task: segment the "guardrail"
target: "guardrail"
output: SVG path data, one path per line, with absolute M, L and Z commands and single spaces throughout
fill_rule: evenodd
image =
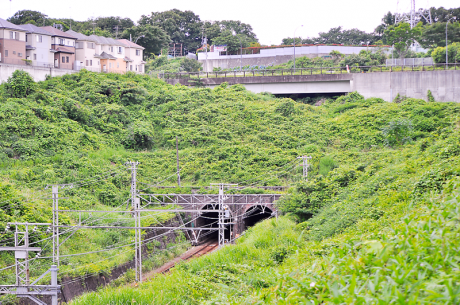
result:
M 217 71 L 213 72 L 167 73 L 159 76 L 164 79 L 177 79 L 200 78 L 220 78 L 243 77 L 277 76 L 298 75 L 311 75 L 334 74 L 361 73 L 386 72 L 405 72 L 424 71 L 447 70 L 460 70 L 460 63 L 454 63 L 452 64 L 439 64 L 415 66 L 416 65 L 388 66 L 364 66 L 338 67 L 301 68 L 291 69 L 272 69 L 243 71 Z

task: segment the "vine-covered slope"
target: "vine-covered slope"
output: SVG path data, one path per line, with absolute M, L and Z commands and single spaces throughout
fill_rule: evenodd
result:
M 441 213 L 443 203 L 455 210 L 455 204 L 445 196 L 432 204 L 429 199 L 442 191 L 460 173 L 459 104 L 406 99 L 399 103 L 388 103 L 378 99 L 364 99 L 356 93 L 330 100 L 318 107 L 276 98 L 268 94 L 254 94 L 239 86 L 222 85 L 214 89 L 173 86 L 147 76 L 102 74 L 83 72 L 51 79 L 34 85 L 22 82 L 20 74 L 8 84 L 0 86 L 0 232 L 8 221 L 50 222 L 51 213 L 48 184 L 74 183 L 74 188 L 62 189 L 62 209 L 114 209 L 125 205 L 129 195 L 129 173 L 123 164 L 128 160 L 139 160 L 139 190 L 155 192 L 162 191 L 153 187 L 158 183 L 174 185 L 176 135 L 179 139 L 182 184 L 201 188 L 212 182 L 230 182 L 249 186 L 244 192 L 255 192 L 254 185 L 287 185 L 292 187 L 279 203 L 280 210 L 290 216 L 268 221 L 249 231 L 239 243 L 210 256 L 177 268 L 171 275 L 161 276 L 138 289 L 124 288 L 86 296 L 76 303 L 125 304 L 134 300 L 138 303 L 193 304 L 212 302 L 257 302 L 288 303 L 312 299 L 316 302 L 382 302 L 399 298 L 417 303 L 455 295 L 449 288 L 458 281 L 455 258 L 442 270 L 447 276 L 442 278 L 436 263 L 428 262 L 436 272 L 412 273 L 401 279 L 400 273 L 391 273 L 389 259 L 404 274 L 413 269 L 411 262 L 425 255 L 422 248 L 417 248 L 412 256 L 399 231 L 406 227 L 407 238 L 412 238 L 409 227 L 418 228 L 418 222 Z M 132 258 L 133 252 L 129 246 L 110 250 L 111 245 L 127 245 L 133 237 L 130 231 L 100 232 L 80 230 L 62 246 L 63 255 L 106 250 L 86 255 L 63 258 L 61 270 L 63 275 L 81 275 L 94 272 L 109 272 L 110 268 Z M 312 155 L 308 182 L 302 182 L 302 170 L 295 158 L 300 155 Z M 107 217 L 99 219 L 87 214 L 88 221 L 98 224 L 129 223 L 132 219 Z M 45 249 L 42 256 L 50 255 L 50 248 L 43 239 L 49 236 L 41 228 L 31 239 Z M 425 291 L 416 294 L 408 290 L 414 278 L 421 278 Z M 49 258 L 34 260 L 36 276 L 50 264 Z M 172 216 L 151 214 L 144 221 L 148 223 L 165 220 Z M 13 257 L 1 254 L 0 268 L 12 265 Z M 434 250 L 452 249 L 434 240 L 428 241 Z M 436 225 L 441 228 L 455 220 L 449 214 Z M 61 218 L 63 223 L 77 223 L 76 215 Z M 357 263 L 355 276 L 346 269 L 354 259 Z M 11 243 L 10 232 L 2 235 L 3 244 Z M 435 227 L 427 226 L 423 234 L 435 234 Z M 2 280 L 13 280 L 7 270 L 2 272 Z M 188 192 L 188 187 L 167 191 Z M 26 91 L 16 90 L 21 86 L 28 86 Z M 455 227 L 449 236 L 455 239 Z M 383 254 L 381 266 L 376 260 Z

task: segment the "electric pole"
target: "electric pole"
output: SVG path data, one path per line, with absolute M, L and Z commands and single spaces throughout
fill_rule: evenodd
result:
M 15 242 L 15 247 L 0 247 L 0 251 L 14 251 L 15 255 L 15 267 L 16 277 L 15 285 L 0 285 L 0 294 L 9 294 L 28 298 L 37 304 L 42 305 L 46 304 L 34 296 L 39 295 L 47 295 L 51 296 L 52 305 L 58 305 L 58 292 L 60 287 L 57 283 L 57 266 L 53 264 L 49 270 L 43 274 L 30 285 L 29 258 L 29 252 L 38 252 L 36 258 L 40 257 L 41 248 L 37 247 L 30 247 L 29 242 L 29 226 L 35 226 L 34 231 L 37 230 L 37 226 L 47 226 L 52 225 L 49 223 L 8 223 L 6 229 L 7 232 L 12 224 L 15 226 L 14 236 Z M 51 285 L 34 285 L 40 280 L 49 272 L 51 272 Z M 24 230 L 22 231 L 18 228 L 24 226 Z
M 134 214 L 135 226 L 135 258 L 136 282 L 142 282 L 142 249 L 141 228 L 140 207 L 140 198 L 137 197 L 137 167 L 139 164 L 139 162 L 130 161 L 125 163 L 125 164 L 131 172 L 131 199 L 132 209 Z
M 178 186 L 181 187 L 180 177 L 180 173 L 179 156 L 178 140 L 178 136 L 176 136 L 176 151 L 177 167 L 177 176 Z
M 312 158 L 311 156 L 300 156 L 296 158 L 298 159 L 302 159 L 303 167 L 303 176 L 305 179 L 305 181 L 308 181 L 308 169 L 309 163 L 308 165 L 308 160 Z
M 219 248 L 223 247 L 225 244 L 225 224 L 226 226 L 225 220 L 226 216 L 229 216 L 229 210 L 226 215 L 226 210 L 228 210 L 228 206 L 225 210 L 224 203 L 224 188 L 228 188 L 234 186 L 238 186 L 238 184 L 213 183 L 211 183 L 211 186 L 218 186 L 219 188 L 218 205 L 219 214 L 218 219 L 218 227 L 219 225 L 218 233 L 219 231 L 218 240 Z
M 59 266 L 59 226 L 58 228 L 59 222 L 59 215 L 58 211 L 59 207 L 58 202 L 58 192 L 59 186 L 57 185 L 53 185 L 52 188 L 52 198 L 53 202 L 52 207 L 52 219 L 53 223 L 52 225 L 53 247 L 53 264 L 57 264 L 58 268 Z

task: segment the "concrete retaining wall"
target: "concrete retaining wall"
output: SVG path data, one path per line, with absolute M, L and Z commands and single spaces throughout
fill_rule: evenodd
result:
M 15 65 L 5 64 L 0 64 L 0 83 L 6 82 L 8 78 L 12 75 L 14 71 L 19 69 L 28 72 L 32 76 L 35 81 L 44 81 L 47 75 L 54 76 L 61 76 L 67 74 L 77 73 L 77 71 L 71 70 L 62 69 L 48 68 L 32 66 Z
M 357 91 L 366 97 L 378 97 L 391 102 L 398 94 L 412 98 L 427 99 L 427 91 L 431 91 L 436 101 L 448 102 L 449 101 L 460 102 L 460 70 L 450 70 L 444 71 L 409 72 L 377 73 L 353 74 L 353 80 L 351 84 L 351 91 Z

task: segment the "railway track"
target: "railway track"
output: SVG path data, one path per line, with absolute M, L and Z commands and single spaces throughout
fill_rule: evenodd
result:
M 214 241 L 208 241 L 201 245 L 195 246 L 190 249 L 180 256 L 166 263 L 162 266 L 156 269 L 149 272 L 143 276 L 143 280 L 147 280 L 155 276 L 156 274 L 165 273 L 167 272 L 177 264 L 183 261 L 187 261 L 191 259 L 200 257 L 214 251 L 218 248 L 218 244 Z

